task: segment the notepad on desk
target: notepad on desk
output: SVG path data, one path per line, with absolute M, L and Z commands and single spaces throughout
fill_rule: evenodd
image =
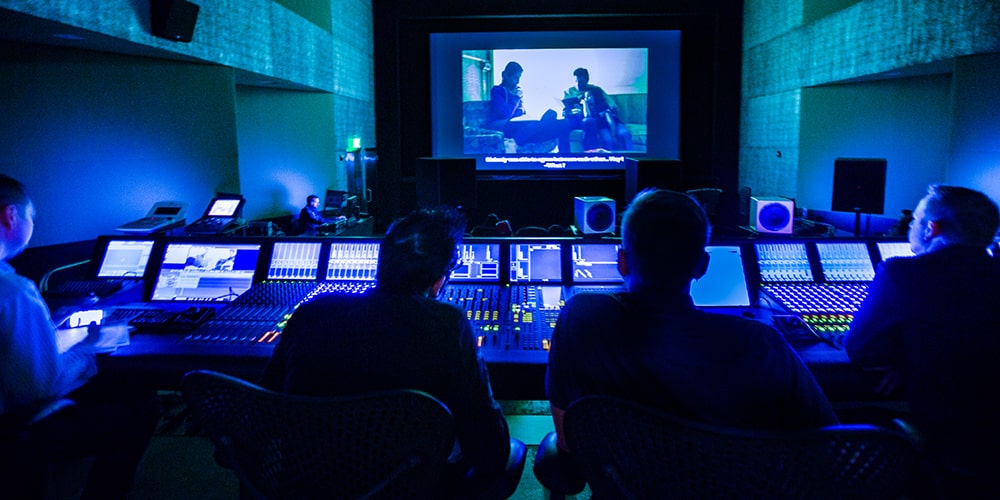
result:
M 130 341 L 129 328 L 126 323 L 110 325 L 103 325 L 99 327 L 101 334 L 99 339 L 93 346 L 97 353 L 108 353 L 113 352 L 122 346 L 129 345 Z M 57 329 L 56 333 L 57 349 L 60 354 L 67 351 L 77 344 L 84 340 L 88 334 L 88 326 L 80 326 L 73 328 Z

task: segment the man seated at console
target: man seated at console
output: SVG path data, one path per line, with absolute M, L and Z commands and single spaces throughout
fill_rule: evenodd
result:
M 460 264 L 458 252 L 465 226 L 464 220 L 454 209 L 420 210 L 392 223 L 380 246 L 375 288 L 364 294 L 326 294 L 300 306 L 289 320 L 260 384 L 270 389 L 299 394 L 332 396 L 402 388 L 422 390 L 439 399 L 451 410 L 456 426 L 459 453 L 453 455 L 454 469 L 463 493 L 500 482 L 516 485 L 521 468 L 504 477 L 512 447 L 525 445 L 510 438 L 506 420 L 493 395 L 485 362 L 477 349 L 472 326 L 462 309 L 435 299 L 445 286 L 452 270 Z
M 562 310 L 553 334 L 547 377 L 547 389 L 560 450 L 572 453 L 563 436 L 563 411 L 578 398 L 594 394 L 609 395 L 642 403 L 692 420 L 742 429 L 807 429 L 836 424 L 838 420 L 831 405 L 808 369 L 778 331 L 764 323 L 736 316 L 704 312 L 694 307 L 690 293 L 691 282 L 705 274 L 709 257 L 705 250 L 710 234 L 710 224 L 704 211 L 688 194 L 654 188 L 639 193 L 624 214 L 618 268 L 625 281 L 625 291 L 611 294 L 581 293 L 572 297 Z M 554 450 L 545 449 L 549 456 L 539 456 L 536 465 L 552 457 Z
M 885 394 L 900 385 L 910 408 L 908 417 L 923 437 L 938 497 L 943 498 L 1000 498 L 1000 485 L 994 476 L 1000 467 L 1000 411 L 989 401 L 997 387 L 996 363 L 1000 356 L 1000 260 L 988 253 L 1000 225 L 997 204 L 983 193 L 962 187 L 932 185 L 914 211 L 907 238 L 916 257 L 892 258 L 881 264 L 845 339 L 846 350 L 852 362 L 869 369 L 886 368 L 886 375 L 878 389 Z
M 53 319 L 35 284 L 27 278 L 18 275 L 6 260 L 15 257 L 26 247 L 33 233 L 35 209 L 24 184 L 0 173 L 0 442 L 3 446 L 2 473 L 4 494 L 9 498 L 33 498 L 44 491 L 43 477 L 49 462 L 72 458 L 95 457 L 82 498 L 123 499 L 129 492 L 140 460 L 153 434 L 159 415 L 153 403 L 152 390 L 126 391 L 123 383 L 98 377 L 94 344 L 100 339 L 100 328 L 94 324 L 82 341 L 61 352 Z M 22 448 L 16 453 L 11 450 L 12 442 L 21 442 Z
M 320 200 L 318 196 L 310 194 L 307 198 L 307 203 L 299 213 L 298 223 L 303 235 L 313 235 L 317 234 L 318 228 L 322 226 L 335 223 L 339 221 L 347 220 L 345 216 L 338 216 L 334 218 L 326 218 L 320 209 Z

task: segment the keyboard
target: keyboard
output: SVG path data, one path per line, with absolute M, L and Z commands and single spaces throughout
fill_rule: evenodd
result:
M 93 295 L 99 297 L 106 297 L 120 290 L 124 284 L 123 280 L 117 279 L 110 280 L 102 279 L 95 279 L 91 280 L 71 280 L 55 284 L 46 291 L 46 296 L 53 297 L 76 297 Z
M 213 316 L 215 311 L 211 308 L 201 307 L 191 307 L 181 311 L 152 308 L 116 308 L 107 319 L 106 322 L 126 322 L 138 330 L 147 331 L 184 332 L 193 330 Z
M 221 233 L 231 224 L 236 220 L 230 217 L 214 217 L 212 218 L 201 219 L 187 226 L 186 231 L 190 234 L 217 234 Z

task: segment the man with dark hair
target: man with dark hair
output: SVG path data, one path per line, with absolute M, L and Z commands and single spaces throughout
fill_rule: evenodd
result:
M 997 204 L 983 193 L 962 187 L 932 185 L 914 210 L 908 238 L 915 257 L 889 259 L 881 264 L 844 342 L 851 361 L 865 368 L 886 368 L 890 369 L 879 390 L 890 393 L 901 382 L 909 408 L 909 417 L 924 439 L 939 496 L 953 498 L 1000 498 L 1000 486 L 994 476 L 1000 465 L 1000 410 L 983 400 L 995 392 L 998 379 L 993 369 L 1000 354 L 1000 261 L 987 253 L 987 247 L 993 244 L 1000 222 Z
M 363 294 L 327 294 L 301 305 L 289 320 L 260 384 L 267 388 L 298 394 L 331 396 L 403 388 L 422 390 L 438 398 L 450 409 L 454 418 L 461 455 L 454 457 L 457 475 L 470 479 L 470 489 L 503 476 L 511 448 L 508 427 L 498 403 L 493 398 L 486 365 L 478 351 L 472 327 L 463 310 L 436 299 L 459 260 L 459 248 L 465 227 L 464 219 L 453 209 L 418 210 L 392 224 L 380 245 L 375 289 Z
M 318 196 L 310 194 L 307 198 L 307 203 L 300 212 L 298 222 L 300 228 L 305 235 L 315 235 L 319 227 L 324 225 L 334 223 L 337 219 L 344 220 L 347 218 L 342 216 L 332 219 L 326 218 L 320 210 L 320 200 Z
M 589 71 L 581 67 L 573 71 L 577 84 L 565 91 L 563 100 L 565 107 L 563 113 L 568 120 L 570 129 L 582 129 L 584 133 L 582 148 L 589 150 L 599 149 L 632 151 L 634 147 L 631 132 L 618 116 L 618 108 L 608 94 L 600 87 L 589 83 Z
M 93 324 L 84 340 L 60 353 L 55 327 L 48 308 L 33 282 L 17 274 L 6 261 L 20 253 L 27 245 L 33 233 L 35 208 L 23 183 L 0 173 L 0 441 L 6 442 L 18 435 L 25 439 L 26 453 L 15 457 L 5 456 L 2 463 L 5 491 L 9 494 L 35 495 L 12 481 L 31 482 L 41 477 L 46 461 L 89 456 L 96 457 L 83 498 L 124 498 L 131 487 L 140 460 L 152 436 L 158 416 L 149 399 L 132 401 L 118 400 L 113 387 L 91 382 L 97 371 L 94 343 L 100 339 L 100 328 Z M 20 477 L 7 477 L 18 470 Z M 40 484 L 32 484 L 25 488 L 38 488 Z
M 777 331 L 763 323 L 735 316 L 703 312 L 695 308 L 690 297 L 690 283 L 704 274 L 709 260 L 705 249 L 711 229 L 705 212 L 689 195 L 666 190 L 646 190 L 637 195 L 624 215 L 622 225 L 622 244 L 618 254 L 618 268 L 625 280 L 625 292 L 610 294 L 583 293 L 573 296 L 562 310 L 552 338 L 547 379 L 547 388 L 560 448 L 568 451 L 562 433 L 563 412 L 575 399 L 594 394 L 610 395 L 657 407 L 686 418 L 718 425 L 750 429 L 797 429 L 819 427 L 838 423 L 832 407 L 805 365 Z

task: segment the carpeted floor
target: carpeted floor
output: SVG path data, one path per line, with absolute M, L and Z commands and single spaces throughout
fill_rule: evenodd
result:
M 137 500 L 182 499 L 199 500 L 231 500 L 237 498 L 238 483 L 233 472 L 216 464 L 213 457 L 213 447 L 209 441 L 199 436 L 178 393 L 162 392 L 158 395 L 163 411 L 157 431 L 141 463 L 130 498 Z M 500 401 L 513 436 L 528 444 L 528 458 L 518 489 L 512 498 L 516 500 L 532 500 L 549 498 L 531 471 L 538 443 L 553 427 L 548 401 Z M 46 498 L 52 500 L 77 499 L 90 464 L 84 461 L 63 466 L 53 473 L 61 479 L 49 485 Z M 577 499 L 589 499 L 589 493 L 585 490 Z
M 198 436 L 192 427 L 185 408 L 177 393 L 160 393 L 164 411 L 157 432 L 143 460 L 131 497 L 137 500 L 174 499 L 233 499 L 237 497 L 237 482 L 235 476 L 227 469 L 220 467 L 214 462 L 212 445 L 206 440 Z M 537 445 L 547 432 L 553 430 L 548 401 L 501 401 L 501 406 L 507 416 L 512 435 L 529 445 L 527 463 L 517 491 L 512 498 L 520 500 L 548 498 L 546 494 L 531 472 Z M 589 498 L 585 493 L 576 498 Z

